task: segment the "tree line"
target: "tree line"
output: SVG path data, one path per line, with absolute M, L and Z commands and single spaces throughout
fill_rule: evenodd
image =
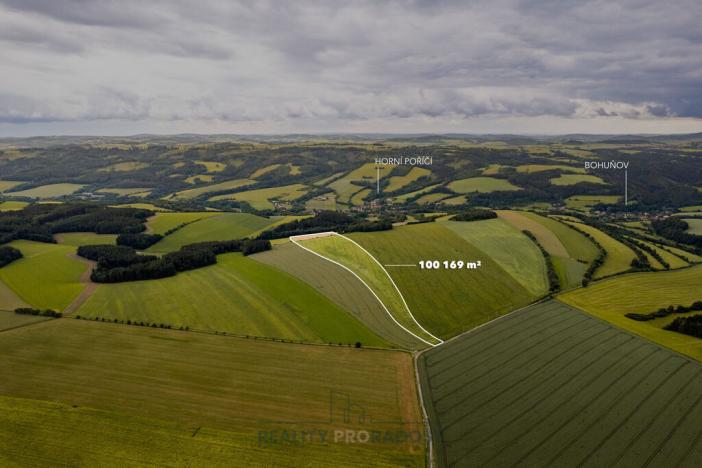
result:
M 335 231 L 340 233 L 351 232 L 362 232 L 392 230 L 392 221 L 389 219 L 383 219 L 376 221 L 368 221 L 353 215 L 340 212 L 328 211 L 322 211 L 312 217 L 298 220 L 282 224 L 259 235 L 258 239 L 266 240 L 271 239 L 284 238 L 297 235 L 308 234 L 330 231 Z
M 78 247 L 78 255 L 90 260 L 96 261 L 97 265 L 91 273 L 91 281 L 99 283 L 111 283 L 155 279 L 173 276 L 179 272 L 191 270 L 215 264 L 217 255 L 230 252 L 241 252 L 245 255 L 272 249 L 269 240 L 239 240 L 204 242 L 186 245 L 178 251 L 169 253 L 161 257 L 138 254 L 133 247 L 108 245 L 92 245 Z
M 650 313 L 629 313 L 625 314 L 626 317 L 637 321 L 646 321 L 667 317 L 673 314 L 677 314 L 695 311 L 702 311 L 702 301 L 697 301 L 689 306 L 678 305 L 676 306 L 670 305 L 670 306 L 661 308 L 654 312 Z
M 0 268 L 1 268 L 23 257 L 23 255 L 20 250 L 10 246 L 0 246 Z

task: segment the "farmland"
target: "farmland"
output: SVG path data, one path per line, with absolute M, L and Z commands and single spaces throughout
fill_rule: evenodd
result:
M 529 212 L 499 211 L 499 216 L 519 229 L 531 231 L 543 247 L 550 254 L 562 288 L 567 289 L 579 285 L 589 264 L 597 258 L 599 252 L 595 245 L 583 235 L 559 221 Z
M 154 323 L 237 334 L 298 340 L 320 343 L 339 342 L 346 344 L 360 342 L 369 346 L 385 346 L 384 342 L 344 310 L 306 284 L 283 272 L 238 254 L 219 255 L 216 265 L 180 273 L 173 277 L 156 280 L 101 285 L 76 313 L 81 316 Z
M 448 338 L 533 301 L 535 297 L 486 253 L 462 238 L 441 222 L 398 227 L 390 231 L 370 233 L 354 233 L 349 236 L 365 248 L 384 265 L 407 264 L 417 265 L 420 260 L 445 260 L 482 261 L 482 266 L 475 270 L 422 270 L 417 267 L 388 267 L 389 272 L 404 296 L 415 317 L 427 330 L 444 339 Z M 516 256 L 523 255 L 517 248 L 511 253 Z
M 291 465 L 303 460 L 311 465 L 418 466 L 424 461 L 423 443 L 357 444 L 329 443 L 334 428 L 351 428 L 388 431 L 422 431 L 415 387 L 405 385 L 414 378 L 411 356 L 400 352 L 285 344 L 68 319 L 60 319 L 2 333 L 0 344 L 0 372 L 14 377 L 0 381 L 0 464 L 21 461 L 24 465 L 73 463 L 97 466 L 148 464 L 207 466 L 228 466 L 235 460 L 250 466 Z M 259 431 L 330 430 L 328 443 L 259 445 Z M 342 419 L 352 402 L 373 419 L 362 422 Z
M 42 321 L 47 320 L 49 318 L 37 316 L 16 314 L 11 311 L 3 310 L 1 300 L 0 298 L 0 331 L 4 331 L 36 323 Z M 15 307 L 21 307 L 19 305 Z
M 457 193 L 464 194 L 473 192 L 486 193 L 501 191 L 510 191 L 521 190 L 520 188 L 503 179 L 499 179 L 488 177 L 476 177 L 461 180 L 457 180 L 448 184 L 448 188 Z
M 117 236 L 112 234 L 97 234 L 90 232 L 75 232 L 71 233 L 63 233 L 54 235 L 54 237 L 59 244 L 72 246 L 76 247 L 85 245 L 108 244 L 115 244 Z
M 400 176 L 393 176 L 388 179 L 388 184 L 383 190 L 387 192 L 392 192 L 400 189 L 404 187 L 410 183 L 422 177 L 430 176 L 431 172 L 429 169 L 418 167 L 412 167 L 410 171 L 406 175 Z
M 578 195 L 570 197 L 566 200 L 566 206 L 571 209 L 579 211 L 589 211 L 594 206 L 598 204 L 616 204 L 622 198 L 618 196 L 596 195 Z
M 15 211 L 23 209 L 28 204 L 27 202 L 15 201 L 3 201 L 5 202 L 0 202 L 0 211 Z
M 400 290 L 394 285 L 390 276 L 368 253 L 347 238 L 339 235 L 322 236 L 296 241 L 302 246 L 314 252 L 338 263 L 355 273 L 373 292 L 383 304 L 387 311 L 399 325 L 428 345 L 436 345 L 441 341 L 413 317 L 411 310 L 407 306 Z
M 164 234 L 168 231 L 176 228 L 184 224 L 191 223 L 195 221 L 219 215 L 221 213 L 213 212 L 179 212 L 175 213 L 158 213 L 147 221 L 147 227 L 150 232 L 157 234 Z
M 631 274 L 606 280 L 592 284 L 586 288 L 575 290 L 559 296 L 559 300 L 583 310 L 620 327 L 631 331 L 698 360 L 702 361 L 702 340 L 673 332 L 660 329 L 650 322 L 640 322 L 624 317 L 625 313 L 649 313 L 671 305 L 688 305 L 701 299 L 700 284 L 702 284 L 702 265 L 673 271 Z M 666 322 L 672 321 L 674 316 L 666 318 Z
M 13 188 L 23 183 L 19 181 L 14 181 L 0 180 L 0 193 L 4 192 Z
M 547 171 L 556 170 L 560 170 L 565 172 L 569 172 L 582 174 L 586 171 L 580 167 L 561 165 L 532 164 L 528 165 L 523 165 L 517 166 L 517 171 L 523 173 L 530 173 Z
M 106 188 L 100 189 L 95 192 L 100 193 L 105 193 L 114 194 L 120 196 L 132 196 L 143 197 L 148 195 L 152 189 L 143 187 L 141 188 Z
M 570 225 L 590 235 L 606 250 L 607 256 L 604 263 L 595 273 L 594 278 L 601 278 L 626 271 L 631 268 L 631 263 L 635 256 L 634 252 L 628 247 L 614 239 L 598 229 L 588 225 L 580 223 L 566 222 Z
M 305 282 L 356 317 L 374 332 L 389 342 L 405 348 L 415 348 L 422 343 L 404 331 L 391 319 L 378 301 L 363 283 L 346 270 L 303 249 L 290 242 L 274 246 L 273 250 L 256 254 L 250 258 L 275 267 L 288 273 Z
M 702 368 L 699 364 L 615 328 L 567 306 L 552 301 L 530 307 L 467 334 L 443 346 L 423 353 L 419 362 L 424 396 L 435 442 L 439 466 L 616 466 L 698 466 L 702 461 L 702 441 L 697 416 L 702 414 Z
M 170 200 L 191 199 L 213 192 L 236 189 L 254 183 L 254 181 L 247 179 L 236 179 L 191 189 L 184 190 L 168 196 L 165 198 Z
M 24 197 L 38 199 L 46 199 L 63 197 L 74 193 L 84 187 L 85 185 L 68 183 L 62 183 L 58 184 L 51 184 L 20 191 L 6 193 L 7 196 L 18 197 Z
M 206 216 L 179 229 L 147 249 L 148 252 L 164 253 L 179 250 L 182 246 L 198 242 L 239 239 L 244 238 L 273 225 L 281 220 L 266 218 L 244 213 L 214 213 L 215 216 Z M 178 219 L 177 214 L 173 214 L 170 218 Z M 158 229 L 162 229 L 162 224 Z
M 306 186 L 302 184 L 292 184 L 292 185 L 239 192 L 229 195 L 222 195 L 216 196 L 210 199 L 211 201 L 224 200 L 235 200 L 247 202 L 255 209 L 259 210 L 274 209 L 272 200 L 291 201 L 295 200 L 306 194 L 308 190 Z
M 556 178 L 551 179 L 551 183 L 555 185 L 574 185 L 579 183 L 606 184 L 601 178 L 591 175 L 577 174 L 564 174 Z
M 684 221 L 688 223 L 689 227 L 687 231 L 688 232 L 692 234 L 702 235 L 702 219 L 684 219 Z
M 341 203 L 349 203 L 352 196 L 359 191 L 362 186 L 352 182 L 364 182 L 368 183 L 376 181 L 376 165 L 372 163 L 366 163 L 342 177 L 328 184 L 328 187 L 335 191 L 338 195 L 337 200 Z M 393 166 L 388 166 L 379 172 L 381 179 L 387 177 Z
M 52 244 L 48 244 L 22 240 L 13 242 L 9 245 L 19 249 L 25 257 L 0 269 L 0 281 L 4 282 L 20 299 L 34 307 L 62 310 L 80 293 L 84 286 L 80 281 L 81 276 L 88 267 L 84 262 L 71 257 L 75 251 L 75 247 Z

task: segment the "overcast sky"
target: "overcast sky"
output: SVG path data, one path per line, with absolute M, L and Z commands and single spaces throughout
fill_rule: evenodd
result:
M 702 4 L 700 0 L 647 1 L 517 0 L 493 1 L 321 1 L 127 0 L 0 0 L 0 137 L 49 134 L 221 133 L 360 132 L 570 133 L 658 133 L 702 131 Z

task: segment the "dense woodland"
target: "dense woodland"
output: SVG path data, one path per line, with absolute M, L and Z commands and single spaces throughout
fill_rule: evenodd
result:
M 375 221 L 369 221 L 365 220 L 361 217 L 339 212 L 323 211 L 312 217 L 294 221 L 277 226 L 270 230 L 263 232 L 258 239 L 268 239 L 285 238 L 290 236 L 323 232 L 334 231 L 341 233 L 380 231 L 392 229 L 392 219 L 383 219 Z

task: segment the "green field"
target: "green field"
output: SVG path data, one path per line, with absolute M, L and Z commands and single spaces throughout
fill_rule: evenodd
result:
M 483 168 L 481 173 L 484 175 L 495 175 L 499 173 L 502 169 L 502 168 L 507 167 L 499 164 L 492 164 L 488 166 L 484 168 Z
M 420 466 L 424 460 L 423 438 L 418 442 L 353 444 L 333 443 L 333 430 L 358 429 L 388 431 L 422 431 L 421 422 L 410 354 L 400 352 L 277 343 L 68 319 L 59 319 L 2 333 L 0 344 L 0 372 L 13 378 L 0 380 L 0 464 L 4 466 L 205 466 L 210 467 L 241 466 Z M 259 431 L 276 431 L 329 430 L 329 436 L 325 443 L 259 445 Z M 363 410 L 368 419 L 357 423 L 356 410 Z M 343 421 L 350 409 L 352 421 Z
M 451 195 L 444 193 L 430 193 L 422 196 L 416 200 L 416 203 L 422 205 L 436 203 L 440 201 L 451 197 Z
M 448 184 L 448 188 L 459 194 L 468 194 L 473 192 L 488 193 L 498 191 L 510 191 L 521 190 L 521 188 L 514 185 L 504 179 L 499 179 L 488 177 L 475 177 L 473 178 L 463 179 L 454 181 Z
M 594 206 L 598 204 L 617 204 L 622 198 L 618 196 L 598 195 L 575 195 L 577 196 L 572 196 L 566 199 L 566 207 L 578 211 L 589 211 Z
M 22 307 L 26 307 L 29 305 L 20 299 L 14 291 L 8 287 L 5 283 L 0 280 L 0 311 L 11 311 L 17 308 Z M 2 269 L 0 269 L 0 274 L 2 273 Z
M 322 195 L 309 200 L 305 204 L 305 210 L 330 211 L 337 211 L 336 195 L 332 193 L 326 193 Z
M 222 213 L 212 212 L 160 212 L 149 218 L 147 222 L 147 227 L 148 231 L 157 234 L 164 234 L 168 231 L 181 225 L 194 222 L 198 220 L 220 215 Z
M 101 285 L 76 313 L 83 316 L 170 324 L 175 327 L 186 326 L 196 329 L 220 331 L 238 334 L 301 340 L 320 343 L 336 342 L 351 343 L 359 341 L 370 346 L 384 346 L 384 342 L 346 312 L 306 284 L 285 273 L 238 254 L 218 255 L 216 265 L 179 273 L 174 277 L 155 280 Z
M 336 192 L 338 196 L 337 200 L 341 203 L 348 204 L 352 196 L 360 190 L 361 186 L 351 183 L 354 181 L 374 182 L 377 178 L 376 169 L 377 166 L 373 163 L 367 163 L 350 172 L 343 177 L 327 185 L 330 188 Z M 388 166 L 379 171 L 381 179 L 388 176 L 393 166 Z
M 273 165 L 269 165 L 256 169 L 250 176 L 251 179 L 255 179 L 275 170 L 276 169 L 282 165 L 280 164 L 271 164 Z
M 560 170 L 565 172 L 569 172 L 581 174 L 585 174 L 585 169 L 578 167 L 563 165 L 532 164 L 527 165 L 523 165 L 517 166 L 517 172 L 524 173 L 532 173 L 555 170 Z
M 688 223 L 689 227 L 687 231 L 689 233 L 698 235 L 702 235 L 702 219 L 684 219 L 684 221 Z
M 393 283 L 388 273 L 366 252 L 348 238 L 337 235 L 315 237 L 297 241 L 300 245 L 340 264 L 352 271 L 371 289 L 397 323 L 407 331 L 413 334 L 427 345 L 434 345 L 440 342 L 435 336 L 414 317 L 412 311 L 406 305 L 401 292 Z
M 397 196 L 392 198 L 393 201 L 399 202 L 403 202 L 410 198 L 427 192 L 439 186 L 439 184 L 434 184 L 436 185 L 431 185 L 418 190 Z
M 493 219 L 484 221 L 462 222 L 449 221 L 445 225 L 472 245 L 486 254 L 488 258 L 495 262 L 505 271 L 535 297 L 543 296 L 549 289 L 545 259 L 535 243 L 528 238 L 520 231 L 501 219 Z
M 172 200 L 186 200 L 195 198 L 213 192 L 236 189 L 244 186 L 253 184 L 255 181 L 247 179 L 236 179 L 219 183 L 186 190 L 175 193 L 165 197 L 165 199 Z
M 129 172 L 144 169 L 149 167 L 149 163 L 137 162 L 121 162 L 97 170 L 100 172 Z
M 207 216 L 183 227 L 174 232 L 147 249 L 147 252 L 164 253 L 179 250 L 182 246 L 198 242 L 232 240 L 246 238 L 279 222 L 284 218 L 266 218 L 246 213 L 213 213 L 215 216 Z M 154 232 L 163 232 L 164 222 L 158 226 L 159 231 L 154 228 Z M 171 215 L 171 213 L 157 215 L 153 222 L 158 221 L 158 217 Z M 183 214 L 194 215 L 199 213 L 173 213 L 173 215 Z M 179 218 L 176 216 L 169 216 L 169 221 Z
M 680 211 L 683 212 L 702 212 L 702 205 L 696 205 L 694 206 L 689 206 L 680 208 Z M 1 181 L 0 183 L 1 185 Z
M 662 330 L 651 323 L 632 320 L 623 315 L 627 313 L 649 313 L 670 305 L 688 305 L 702 298 L 702 265 L 681 270 L 630 274 L 598 282 L 583 289 L 575 290 L 559 296 L 559 300 L 588 312 L 596 316 L 698 360 L 702 361 L 702 340 L 675 332 Z M 667 320 L 672 321 L 674 317 L 670 316 Z
M 594 279 L 601 278 L 626 271 L 631 268 L 631 263 L 636 257 L 635 253 L 628 247 L 599 230 L 591 226 L 580 223 L 567 222 L 567 224 L 576 227 L 580 230 L 590 234 L 605 250 L 607 254 L 604 264 L 597 269 L 593 277 Z
M 465 262 L 482 261 L 482 267 L 474 270 L 423 270 L 418 267 L 387 267 L 390 274 L 402 292 L 417 320 L 428 330 L 444 339 L 449 338 L 505 313 L 525 305 L 534 300 L 534 296 L 486 253 L 463 239 L 442 222 L 402 226 L 387 231 L 368 233 L 354 233 L 349 236 L 358 242 L 385 265 L 410 264 L 418 265 L 419 260 L 461 260 Z
M 226 168 L 226 164 L 220 162 L 208 161 L 204 161 L 196 160 L 195 163 L 205 167 L 207 172 L 223 172 Z
M 3 201 L 5 202 L 0 201 L 0 212 L 5 211 L 16 211 L 21 210 L 29 204 L 27 202 L 15 201 Z
M 429 169 L 418 167 L 412 167 L 408 173 L 402 176 L 393 176 L 388 179 L 388 185 L 384 188 L 384 192 L 392 192 L 400 189 L 422 177 L 431 175 L 431 171 Z
M 464 204 L 468 202 L 468 197 L 464 195 L 459 195 L 459 196 L 448 198 L 441 200 L 441 204 L 452 206 L 460 205 Z
M 114 194 L 120 196 L 133 196 L 142 197 L 146 196 L 151 193 L 152 188 L 105 188 L 95 191 L 98 193 L 107 193 Z
M 352 196 L 350 200 L 351 204 L 355 206 L 361 206 L 365 203 L 364 199 L 371 193 L 371 189 L 362 189 Z
M 185 179 L 185 182 L 193 185 L 198 184 L 209 183 L 213 181 L 214 179 L 214 175 L 200 174 L 198 175 L 190 176 Z
M 74 232 L 72 233 L 67 233 L 55 234 L 54 237 L 59 244 L 73 246 L 75 247 L 87 245 L 108 244 L 115 244 L 116 242 L 117 235 L 113 234 L 98 234 L 91 232 Z
M 216 196 L 210 199 L 210 201 L 225 200 L 235 200 L 247 202 L 255 209 L 260 210 L 273 209 L 274 207 L 272 200 L 293 201 L 305 195 L 309 191 L 308 187 L 302 184 L 294 184 L 290 185 L 239 192 L 233 194 Z
M 60 184 L 53 184 L 45 185 L 26 190 L 8 193 L 6 193 L 7 196 L 18 197 L 25 197 L 39 199 L 55 198 L 70 195 L 84 187 L 85 185 L 68 183 L 62 183 Z
M 125 204 L 115 205 L 111 205 L 112 207 L 119 208 L 132 208 L 145 209 L 150 210 L 156 212 L 168 212 L 172 210 L 160 207 L 150 203 L 127 203 Z
M 19 298 L 34 307 L 62 310 L 72 302 L 84 288 L 84 284 L 80 282 L 80 278 L 87 268 L 87 264 L 70 256 L 75 252 L 75 247 L 71 246 L 34 242 L 21 240 L 7 244 L 18 249 L 23 253 L 24 257 L 0 269 L 0 281 L 4 282 Z
M 22 315 L 0 308 L 0 331 L 8 330 L 39 322 L 46 320 L 50 320 L 46 317 L 35 316 L 29 315 Z M 1 302 L 2 300 L 0 297 L 0 307 L 2 306 Z
M 0 193 L 4 192 L 13 188 L 25 182 L 18 181 L 14 181 L 0 180 Z
M 356 317 L 373 331 L 387 341 L 405 349 L 414 349 L 422 343 L 411 335 L 401 329 L 388 315 L 380 303 L 362 282 L 346 270 L 305 250 L 290 242 L 274 246 L 273 250 L 256 254 L 250 258 L 275 267 L 288 273 L 305 282 Z
M 528 212 L 506 211 L 498 211 L 499 216 L 521 230 L 528 230 L 533 233 L 539 242 L 551 256 L 555 270 L 559 278 L 562 290 L 579 286 L 590 263 L 596 259 L 599 253 L 595 245 L 583 235 L 564 224 L 553 219 Z
M 603 184 L 606 184 L 602 179 L 596 176 L 591 175 L 577 174 L 563 174 L 556 178 L 550 179 L 551 183 L 554 185 L 564 186 L 573 185 L 580 183 Z
M 495 466 L 574 467 L 645 466 L 658 467 L 702 465 L 702 442 L 698 420 L 702 413 L 702 366 L 645 340 L 640 339 L 562 304 L 552 301 L 527 308 L 422 354 L 419 363 L 425 404 L 428 408 L 438 466 Z

